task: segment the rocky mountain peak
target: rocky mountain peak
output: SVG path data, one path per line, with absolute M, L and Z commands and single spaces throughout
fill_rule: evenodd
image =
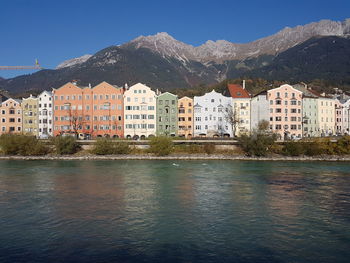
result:
M 72 67 L 83 63 L 87 61 L 93 55 L 87 54 L 80 57 L 75 58 L 64 61 L 57 66 L 56 69 L 60 69 L 68 67 Z

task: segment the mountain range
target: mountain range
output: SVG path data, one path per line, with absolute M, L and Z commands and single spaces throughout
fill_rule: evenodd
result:
M 341 22 L 325 20 L 291 28 L 287 27 L 273 35 L 245 44 L 232 43 L 225 40 L 209 41 L 197 47 L 181 42 L 164 32 L 149 36 L 140 36 L 123 45 L 111 46 L 99 51 L 93 55 L 89 54 L 62 62 L 54 69 L 45 69 L 29 75 L 24 75 L 9 79 L 0 79 L 0 88 L 7 90 L 14 94 L 26 91 L 40 91 L 45 89 L 56 88 L 69 81 L 76 80 L 82 85 L 94 85 L 102 81 L 105 81 L 122 86 L 125 82 L 131 85 L 137 82 L 142 82 L 154 88 L 158 88 L 162 90 L 171 90 L 177 88 L 188 88 L 203 84 L 213 84 L 229 78 L 237 78 L 242 76 L 281 80 L 291 82 L 306 81 L 316 79 L 330 80 L 339 83 L 350 83 L 350 18 Z

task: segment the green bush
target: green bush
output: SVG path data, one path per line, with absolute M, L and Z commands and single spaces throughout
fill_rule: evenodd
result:
M 215 144 L 213 143 L 206 143 L 203 148 L 206 154 L 210 154 L 209 155 L 214 153 L 215 151 Z
M 55 152 L 60 155 L 71 154 L 73 154 L 77 152 L 81 149 L 80 145 L 77 143 L 76 138 L 75 138 L 71 136 L 64 136 L 66 137 L 60 136 L 56 136 L 58 137 L 53 138 L 53 143 L 55 147 Z
M 291 141 L 287 141 L 289 142 L 285 142 L 282 152 L 283 152 L 283 154 L 290 156 L 299 156 L 304 154 L 304 147 L 303 143 L 299 142 Z
M 91 152 L 98 155 L 102 155 L 121 154 L 126 154 L 130 152 L 130 149 L 128 143 L 119 141 L 115 142 L 114 140 L 107 138 L 99 138 L 95 143 Z
M 308 142 L 304 143 L 304 154 L 308 156 L 314 156 L 319 155 L 327 153 L 326 152 L 322 143 L 318 143 L 317 141 L 311 141 L 313 142 Z
M 150 152 L 158 156 L 162 156 L 169 155 L 171 152 L 173 148 L 173 143 L 171 138 L 167 137 L 159 136 L 160 137 L 155 137 L 151 138 L 150 142 L 150 146 L 149 151 Z
M 25 156 L 36 155 L 46 155 L 49 151 L 49 147 L 44 144 L 33 136 L 28 136 L 20 134 L 2 134 L 0 137 L 0 145 L 2 152 L 6 155 L 21 155 Z
M 263 133 L 257 132 L 255 132 L 251 135 L 243 135 L 237 139 L 244 152 L 249 156 L 265 156 L 269 153 L 270 153 L 275 143 L 276 139 L 276 135 L 274 134 Z
M 336 143 L 334 141 L 333 146 L 333 150 L 335 154 L 341 155 L 346 154 L 350 154 L 350 136 L 343 136 L 342 138 L 338 139 Z

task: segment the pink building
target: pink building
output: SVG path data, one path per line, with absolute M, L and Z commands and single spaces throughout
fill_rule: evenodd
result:
M 1 103 L 0 109 L 1 117 L 1 127 L 0 134 L 7 133 L 22 133 L 22 113 L 21 102 L 22 101 L 10 98 L 5 101 Z
M 287 84 L 285 84 L 277 88 L 268 91 L 269 109 L 269 114 L 270 128 L 273 132 L 278 134 L 281 139 L 292 138 L 302 138 L 302 92 L 298 90 Z

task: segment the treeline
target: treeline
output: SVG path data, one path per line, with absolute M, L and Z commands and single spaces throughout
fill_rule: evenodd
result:
M 185 96 L 192 97 L 197 96 L 201 96 L 210 91 L 214 90 L 221 93 L 226 96 L 230 96 L 227 86 L 229 84 L 242 84 L 244 79 L 246 84 L 246 88 L 250 94 L 254 95 L 266 90 L 279 87 L 283 84 L 289 84 L 293 85 L 298 83 L 290 83 L 290 81 L 284 81 L 276 80 L 272 81 L 260 78 L 243 78 L 229 79 L 225 80 L 219 83 L 211 85 L 206 85 L 202 84 L 191 88 L 176 89 L 171 92 L 178 95 L 180 98 Z M 346 83 L 341 83 L 328 80 L 316 79 L 309 82 L 305 83 L 309 87 L 316 91 L 320 93 L 324 92 L 327 93 L 334 93 L 336 89 L 341 90 L 345 92 L 350 92 L 350 84 Z

